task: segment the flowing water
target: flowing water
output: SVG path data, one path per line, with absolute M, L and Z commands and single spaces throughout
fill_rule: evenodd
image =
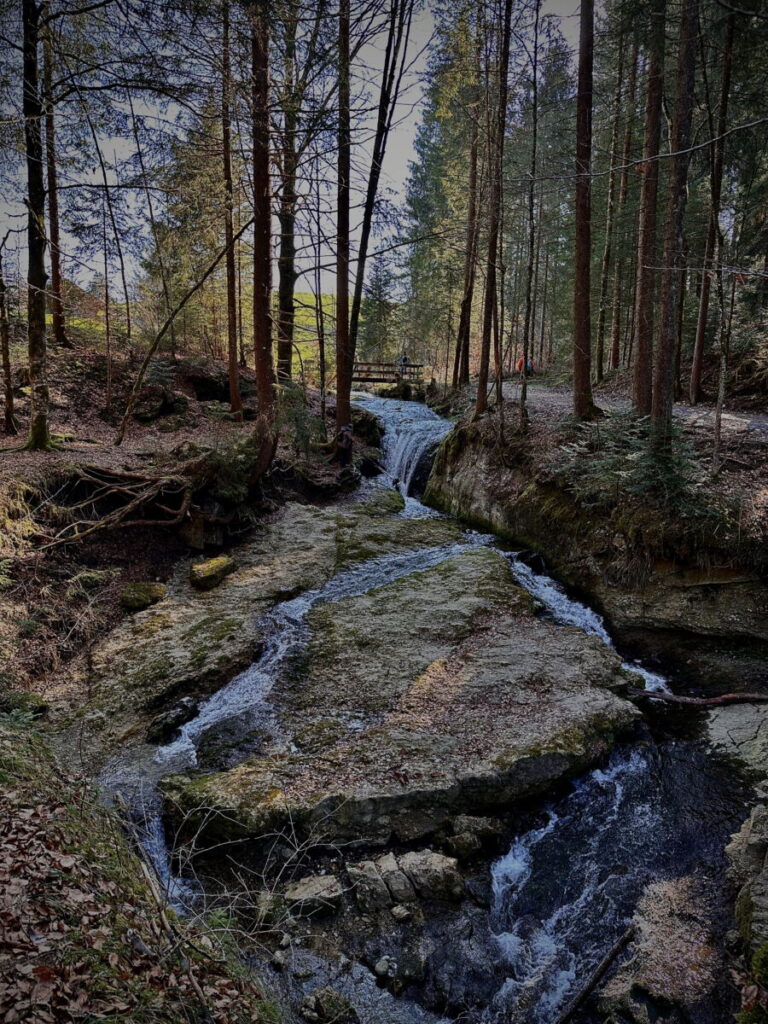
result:
M 552 1024 L 631 919 L 638 897 L 650 878 L 676 877 L 688 871 L 720 872 L 724 841 L 743 816 L 730 780 L 713 767 L 697 744 L 669 739 L 658 744 L 649 742 L 615 752 L 606 765 L 577 780 L 566 795 L 553 802 L 491 867 L 491 921 L 496 947 L 493 958 L 502 962 L 506 979 L 489 1005 L 475 1015 L 474 1020 Z M 467 531 L 462 542 L 380 557 L 339 573 L 323 586 L 278 605 L 266 615 L 263 632 L 269 639 L 258 661 L 207 700 L 174 741 L 156 750 L 150 776 L 158 777 L 195 766 L 207 733 L 239 718 L 281 743 L 270 712 L 269 693 L 288 661 L 305 648 L 311 636 L 306 615 L 315 605 L 361 594 L 413 573 L 422 572 L 474 546 L 493 543 L 492 537 Z M 403 518 L 424 518 L 437 515 L 411 494 L 420 468 L 452 426 L 423 405 L 364 396 L 355 399 L 384 422 L 384 482 L 398 487 L 406 502 Z M 514 578 L 540 602 L 544 615 L 561 624 L 582 629 L 613 646 L 601 615 L 568 595 L 559 584 L 514 553 L 507 553 Z M 181 910 L 194 896 L 194 888 L 172 874 L 156 797 L 153 792 L 145 803 L 142 841 L 173 904 Z M 639 674 L 647 690 L 668 691 L 667 679 L 635 662 L 624 666 Z M 379 1024 L 394 1020 L 391 1005 L 387 1016 L 363 1016 Z M 413 1007 L 413 1020 L 437 1019 Z M 349 721 L 350 730 L 366 723 Z

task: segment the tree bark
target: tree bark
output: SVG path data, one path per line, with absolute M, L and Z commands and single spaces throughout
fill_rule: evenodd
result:
M 34 0 L 22 0 L 23 34 L 23 104 L 25 147 L 27 176 L 28 318 L 28 347 L 31 399 L 31 409 L 28 448 L 35 450 L 44 450 L 51 447 L 49 428 L 49 396 L 47 382 L 46 300 L 47 275 L 45 265 L 46 236 L 45 229 L 45 187 L 43 177 L 43 158 L 42 131 L 43 111 L 38 81 L 39 55 L 40 8 Z
M 535 329 L 535 319 L 533 313 L 533 296 L 534 258 L 538 264 L 538 254 L 534 252 L 535 246 L 535 188 L 537 171 L 538 145 L 538 42 L 540 11 L 540 0 L 536 0 L 534 22 L 534 35 L 532 69 L 532 125 L 531 158 L 527 197 L 528 213 L 528 256 L 526 272 L 525 301 L 525 314 L 523 337 L 523 371 L 521 378 L 519 413 L 520 428 L 524 429 L 527 423 L 527 366 Z
M 577 106 L 576 153 L 575 244 L 573 381 L 574 416 L 581 420 L 592 418 L 595 414 L 591 385 L 591 305 L 590 301 L 591 225 L 591 163 L 594 24 L 594 0 L 581 0 Z
M 625 41 L 623 31 L 619 41 L 619 48 L 613 121 L 609 154 L 610 162 L 607 195 L 605 237 L 601 269 L 598 321 L 597 333 L 595 378 L 598 383 L 604 379 L 604 365 L 605 331 L 607 314 L 609 277 L 612 253 L 615 207 L 616 175 L 616 165 L 618 154 L 619 127 L 621 112 L 621 97 L 623 81 Z M 628 105 L 627 118 L 631 120 L 632 112 Z
M 4 393 L 4 430 L 7 435 L 14 435 L 18 434 L 14 412 L 14 398 L 10 359 L 10 333 L 6 299 L 6 287 L 2 263 L 2 246 L 0 246 L 0 354 L 2 358 L 2 362 Z
M 479 89 L 476 89 L 475 101 L 470 112 L 471 123 L 470 159 L 468 189 L 468 200 L 464 270 L 464 284 L 460 312 L 452 383 L 455 388 L 469 383 L 469 351 L 472 307 L 473 303 L 476 269 L 478 229 L 478 208 L 477 197 L 478 175 L 479 137 L 478 119 L 479 115 Z
M 505 0 L 501 41 L 501 58 L 499 64 L 499 90 L 495 124 L 492 129 L 490 171 L 490 202 L 488 254 L 484 303 L 481 349 L 475 416 L 480 416 L 487 410 L 489 369 L 493 324 L 493 316 L 496 297 L 498 270 L 497 266 L 502 204 L 502 186 L 503 158 L 508 96 L 508 77 L 513 0 Z
M 50 289 L 53 334 L 56 344 L 62 348 L 73 348 L 67 336 L 63 300 L 60 242 L 60 230 L 58 204 L 58 187 L 55 124 L 54 115 L 52 81 L 52 52 L 51 29 L 49 25 L 44 33 L 43 50 L 43 84 L 45 103 L 45 122 L 48 214 L 49 230 L 51 276 Z M 42 11 L 47 10 L 47 3 Z
M 719 218 L 723 171 L 726 126 L 732 67 L 735 20 L 735 13 L 730 13 L 727 19 L 726 36 L 723 58 L 718 120 L 714 138 L 711 169 L 711 195 L 710 214 L 706 244 L 696 332 L 689 388 L 689 399 L 693 406 L 701 399 L 701 382 L 711 286 L 711 270 L 713 257 L 716 247 L 716 235 Z
M 295 233 L 297 193 L 297 117 L 295 87 L 296 33 L 297 27 L 295 14 L 290 13 L 286 28 L 284 126 L 281 157 L 282 163 L 281 187 L 278 216 L 280 227 L 280 241 L 278 263 L 277 377 L 281 381 L 291 379 L 295 323 L 294 293 L 297 278 L 296 269 L 296 248 Z
M 371 164 L 368 177 L 361 229 L 349 330 L 349 372 L 350 380 L 356 346 L 369 243 L 381 172 L 394 113 L 405 68 L 405 62 L 413 12 L 414 0 L 391 0 L 388 30 L 388 36 L 383 67 Z
M 654 0 L 650 14 L 651 20 L 645 122 L 644 162 L 639 214 L 635 308 L 636 331 L 633 382 L 633 404 L 637 413 L 644 416 L 651 413 L 654 315 L 653 307 L 656 277 L 655 269 L 659 167 L 658 159 L 660 138 L 664 72 L 666 0 Z
M 623 244 L 625 240 L 625 212 L 629 190 L 629 165 L 632 152 L 634 119 L 635 113 L 638 56 L 639 46 L 637 32 L 635 33 L 633 44 L 627 91 L 627 101 L 622 156 L 622 166 L 616 215 L 618 233 L 612 301 L 612 322 L 609 364 L 611 369 L 618 369 L 620 362 L 622 305 L 625 259 Z
M 698 0 L 683 0 L 678 57 L 675 108 L 672 125 L 671 142 L 673 155 L 667 202 L 661 299 L 659 347 L 653 381 L 652 422 L 656 447 L 666 447 L 670 440 L 674 395 L 674 367 L 678 310 L 681 297 L 685 261 L 683 228 L 687 197 L 687 178 L 690 155 L 689 149 L 691 133 L 698 6 Z
M 222 19 L 222 137 L 225 201 L 224 218 L 225 222 L 227 313 L 228 365 L 230 401 L 230 408 L 237 421 L 242 421 L 242 403 L 239 384 L 237 306 L 237 285 L 235 259 L 233 217 L 234 199 L 231 152 L 230 77 L 230 15 L 229 0 L 224 0 Z
M 339 94 L 337 198 L 336 279 L 336 418 L 337 430 L 351 424 L 351 402 L 352 352 L 350 340 L 349 307 L 351 140 L 350 123 L 350 15 L 349 0 L 340 0 L 338 30 Z
M 275 423 L 276 403 L 272 346 L 271 283 L 271 198 L 270 173 L 269 48 L 268 5 L 263 0 L 259 0 L 251 14 L 252 104 L 254 215 L 253 250 L 253 310 L 254 360 L 258 406 L 258 414 L 255 433 L 261 452 L 259 469 L 262 473 L 271 463 L 276 446 Z

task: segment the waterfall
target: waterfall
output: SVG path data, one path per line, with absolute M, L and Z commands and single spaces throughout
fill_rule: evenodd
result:
M 374 396 L 360 394 L 355 396 L 355 402 L 374 414 L 385 424 L 383 443 L 384 466 L 387 475 L 406 500 L 412 495 L 417 472 L 423 467 L 424 459 L 433 455 L 442 440 L 452 428 L 453 423 L 440 417 L 424 404 L 378 398 Z

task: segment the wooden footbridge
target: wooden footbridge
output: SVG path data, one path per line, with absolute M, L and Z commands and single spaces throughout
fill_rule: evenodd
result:
M 420 382 L 423 377 L 424 364 L 402 363 L 379 363 L 355 362 L 353 368 L 352 383 L 386 383 L 397 384 L 404 381 L 411 382 Z

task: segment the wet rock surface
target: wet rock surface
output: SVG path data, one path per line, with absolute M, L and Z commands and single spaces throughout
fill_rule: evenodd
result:
M 361 842 L 418 841 L 457 815 L 482 807 L 505 805 L 543 789 L 597 760 L 638 717 L 634 707 L 611 691 L 624 685 L 619 658 L 594 637 L 535 618 L 530 597 L 514 585 L 507 561 L 497 552 L 481 547 L 362 595 L 319 606 L 308 615 L 313 635 L 305 659 L 275 685 L 270 698 L 280 733 L 299 737 L 301 747 L 250 759 L 222 774 L 164 779 L 162 786 L 174 814 L 198 816 L 196 809 L 205 808 L 205 828 L 215 834 L 258 837 L 284 827 L 320 829 L 329 841 Z M 320 729 L 313 744 L 307 745 L 309 726 Z M 330 721 L 348 725 L 339 731 L 328 727 Z
M 768 806 L 762 802 L 753 808 L 749 817 L 732 839 L 726 851 L 731 865 L 731 876 L 738 890 L 735 908 L 736 924 L 741 938 L 747 949 L 753 953 L 768 940 Z
M 708 637 L 743 637 L 761 642 L 765 658 L 768 641 L 768 584 L 760 573 L 721 565 L 722 558 L 715 555 L 710 569 L 657 558 L 637 583 L 624 581 L 611 571 L 611 561 L 620 560 L 629 548 L 631 538 L 609 524 L 589 516 L 564 490 L 533 478 L 524 464 L 508 466 L 500 464 L 495 451 L 478 432 L 462 425 L 447 437 L 439 451 L 425 491 L 425 502 L 543 554 L 566 582 L 590 595 L 600 604 L 617 630 L 679 630 Z
M 672 880 L 654 882 L 648 885 L 641 897 L 633 920 L 634 934 L 627 959 L 605 985 L 599 1000 L 600 1010 L 618 1020 L 639 1024 L 678 1024 L 691 1019 L 719 1024 L 719 1010 L 710 1006 L 713 994 L 725 972 L 724 960 L 713 931 L 714 910 L 703 879 L 689 876 Z
M 266 524 L 255 538 L 237 549 L 236 565 L 223 584 L 211 590 L 199 590 L 190 581 L 191 562 L 182 563 L 164 587 L 164 599 L 142 611 L 135 612 L 102 641 L 94 651 L 90 686 L 92 698 L 87 707 L 77 709 L 78 730 L 84 717 L 93 740 L 88 753 L 99 760 L 118 738 L 126 741 L 163 709 L 184 696 L 199 696 L 221 685 L 259 657 L 263 644 L 261 616 L 273 606 L 306 589 L 322 585 L 338 571 L 375 555 L 452 542 L 459 538 L 461 530 L 454 522 L 412 523 L 391 516 L 403 506 L 401 497 L 383 488 L 351 506 L 327 509 L 290 503 L 271 523 Z

